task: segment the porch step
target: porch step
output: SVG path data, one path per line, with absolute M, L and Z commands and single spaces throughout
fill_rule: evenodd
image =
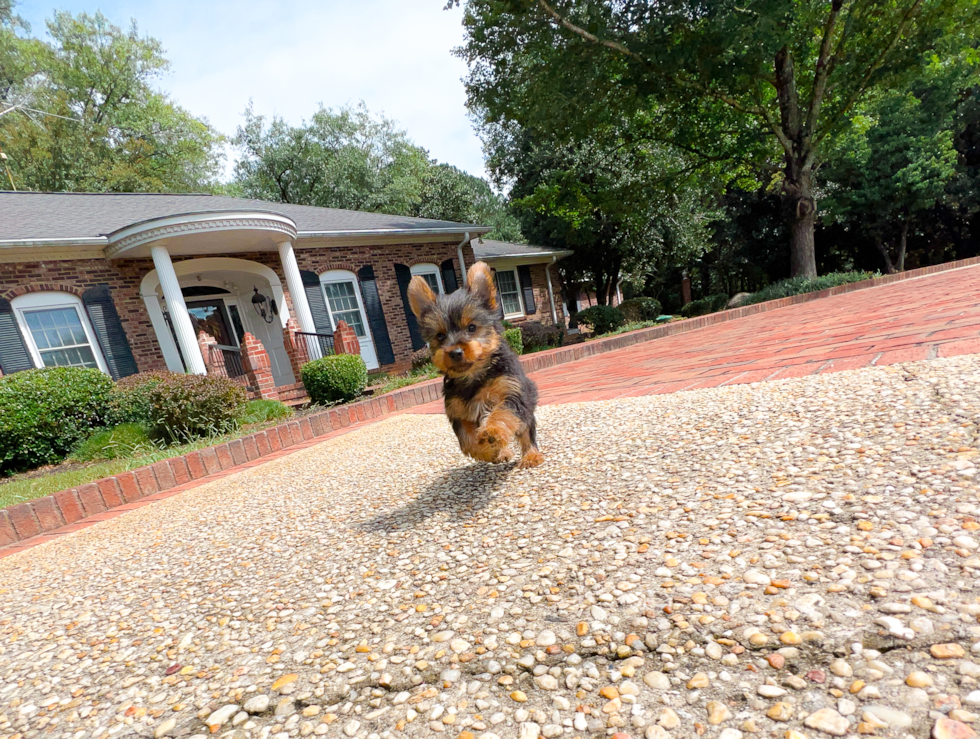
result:
M 304 385 L 300 382 L 291 385 L 279 386 L 276 389 L 279 395 L 280 401 L 289 406 L 295 407 L 309 402 L 309 397 Z

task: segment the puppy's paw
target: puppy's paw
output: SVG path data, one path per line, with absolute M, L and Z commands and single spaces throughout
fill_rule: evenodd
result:
M 543 456 L 539 451 L 536 450 L 530 451 L 524 454 L 517 468 L 524 469 L 535 467 L 543 463 L 545 458 Z

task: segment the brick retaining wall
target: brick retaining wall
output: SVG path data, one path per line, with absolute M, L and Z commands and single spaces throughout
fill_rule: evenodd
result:
M 247 436 L 19 504 L 0 511 L 0 547 L 5 547 L 59 528 L 72 525 L 84 519 L 217 473 L 228 470 L 360 423 L 437 400 L 442 396 L 441 378 L 406 387 L 387 394 L 305 416 Z M 810 301 L 899 281 L 980 264 L 978 257 L 849 284 L 817 292 L 780 299 L 560 348 L 535 353 L 521 358 L 526 371 L 531 372 L 668 336 L 687 332 L 748 316 Z

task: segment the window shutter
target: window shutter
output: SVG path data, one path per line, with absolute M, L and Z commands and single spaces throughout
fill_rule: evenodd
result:
M 357 272 L 362 299 L 379 361 L 381 365 L 391 364 L 395 362 L 393 351 L 372 265 L 365 265 Z
M 82 300 L 112 378 L 116 380 L 135 374 L 139 371 L 124 329 L 114 304 L 108 285 L 102 284 L 86 290 L 82 295 Z
M 518 274 L 523 297 L 525 312 L 528 315 L 533 315 L 536 311 L 530 269 L 529 265 L 522 265 L 517 268 Z
M 35 367 L 16 321 L 10 300 L 0 299 L 0 370 L 5 376 Z
M 405 313 L 412 345 L 414 352 L 422 348 L 426 345 L 421 335 L 416 318 L 409 305 L 408 296 L 408 288 L 412 278 L 411 272 L 408 266 L 400 264 L 394 264 L 397 281 Z
M 333 331 L 328 310 L 319 277 L 316 273 L 311 271 L 301 270 L 301 277 L 304 289 L 317 333 L 331 335 Z
M 441 271 L 443 286 L 446 294 L 450 294 L 456 291 L 458 287 L 453 259 L 447 259 L 441 265 Z

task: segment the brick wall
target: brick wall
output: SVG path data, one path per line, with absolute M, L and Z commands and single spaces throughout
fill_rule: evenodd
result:
M 139 290 L 141 281 L 154 267 L 151 259 L 53 261 L 0 264 L 0 297 L 11 298 L 28 291 L 60 285 L 78 292 L 99 284 L 108 284 L 140 371 L 166 369 L 166 364 Z M 319 274 L 331 269 L 345 269 L 355 272 L 369 263 L 373 267 L 396 362 L 383 369 L 409 368 L 412 350 L 403 304 L 394 271 L 394 263 L 411 265 L 427 262 L 439 265 L 447 259 L 453 258 L 456 267 L 458 284 L 462 284 L 455 243 L 408 245 L 389 245 L 346 247 L 330 247 L 328 241 L 299 240 L 295 251 L 299 267 Z M 277 252 L 210 255 L 254 261 L 271 268 L 278 276 L 283 285 L 290 314 L 295 315 Z M 471 266 L 475 261 L 472 248 L 467 246 L 463 248 L 466 265 Z M 174 264 L 192 258 L 174 257 Z

